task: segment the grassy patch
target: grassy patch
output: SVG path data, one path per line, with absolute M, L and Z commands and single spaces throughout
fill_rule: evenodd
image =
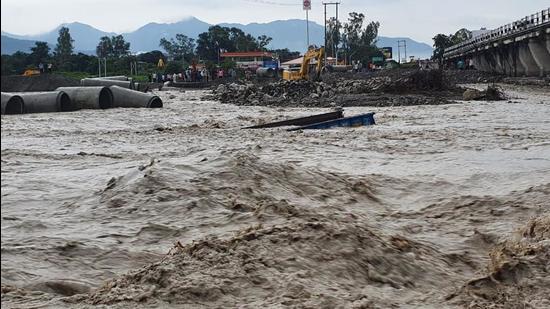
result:
M 148 75 L 130 75 L 132 76 L 128 76 L 130 77 L 136 82 L 148 82 L 149 80 Z
M 55 72 L 55 74 L 61 75 L 68 78 L 79 80 L 83 78 L 93 77 L 97 77 L 98 76 L 94 75 L 84 72 Z

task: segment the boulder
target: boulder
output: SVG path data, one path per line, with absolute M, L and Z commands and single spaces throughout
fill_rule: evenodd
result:
M 463 94 L 463 98 L 465 101 L 478 100 L 484 98 L 485 94 L 483 91 L 481 91 L 474 89 L 467 89 Z

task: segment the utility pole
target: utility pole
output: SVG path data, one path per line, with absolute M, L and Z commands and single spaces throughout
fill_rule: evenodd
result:
M 100 58 L 98 55 L 98 77 L 102 77 L 102 65 L 103 63 L 104 71 L 104 77 L 108 76 L 107 75 L 106 71 L 107 69 L 107 59 L 105 58 Z
M 325 24 L 324 22 L 325 28 L 325 34 L 324 45 L 326 51 L 327 43 L 327 5 L 334 5 L 336 8 L 336 24 L 338 24 L 338 4 L 339 6 L 340 2 L 324 2 L 322 3 L 324 6 L 324 16 Z M 326 65 L 327 54 L 325 51 L 325 55 L 324 59 Z M 335 49 L 333 46 L 333 53 L 335 52 L 334 49 Z
M 403 40 L 404 48 L 405 57 L 405 61 L 407 61 L 407 49 L 406 40 Z
M 336 63 L 334 64 L 338 65 L 338 44 L 335 44 L 334 47 L 335 59 Z M 341 3 L 336 3 L 336 24 L 337 30 L 339 30 L 338 25 L 338 19 L 339 15 L 338 12 L 338 5 Z
M 303 0 L 303 10 L 305 10 L 306 14 L 306 28 L 307 48 L 309 49 L 310 44 L 309 39 L 309 22 L 308 11 L 311 10 L 311 0 Z
M 327 40 L 327 7 L 326 9 L 327 4 L 325 3 L 323 3 L 324 7 L 324 44 L 323 46 L 326 50 Z M 325 63 L 326 65 L 326 52 L 324 57 Z
M 309 40 L 309 25 L 308 14 L 308 10 L 306 10 L 306 32 L 307 40 L 307 44 L 308 50 L 310 45 Z
M 405 62 L 407 58 L 406 44 L 406 40 L 398 40 L 398 62 L 401 63 L 401 48 L 404 48 Z

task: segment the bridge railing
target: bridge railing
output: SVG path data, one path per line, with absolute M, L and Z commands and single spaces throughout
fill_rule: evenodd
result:
M 491 41 L 509 36 L 528 30 L 532 28 L 541 26 L 545 24 L 550 24 L 550 8 L 543 10 L 525 17 L 521 19 L 498 28 L 481 34 L 459 44 L 454 45 L 446 49 L 444 54 L 444 58 L 447 58 L 475 48 L 478 46 Z

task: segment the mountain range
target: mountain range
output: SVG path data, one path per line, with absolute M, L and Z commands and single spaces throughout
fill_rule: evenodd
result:
M 78 22 L 63 24 L 48 32 L 35 35 L 16 35 L 2 31 L 1 54 L 12 54 L 18 51 L 29 52 L 35 41 L 47 41 L 51 46 L 55 46 L 60 28 L 64 26 L 70 29 L 76 51 L 94 55 L 100 37 L 117 35 L 112 32 L 104 32 L 89 25 Z M 178 33 L 182 33 L 192 38 L 197 38 L 200 33 L 206 32 L 211 25 L 194 17 L 189 17 L 178 22 L 172 23 L 149 23 L 132 32 L 122 33 L 126 41 L 131 43 L 131 51 L 136 53 L 160 49 L 159 42 L 161 38 L 172 38 Z M 281 20 L 265 23 L 236 24 L 223 23 L 219 26 L 236 27 L 256 37 L 264 34 L 274 39 L 268 47 L 273 49 L 286 48 L 292 51 L 303 51 L 307 49 L 306 42 L 306 20 L 292 19 L 288 20 Z M 433 50 L 431 46 L 425 43 L 415 41 L 409 38 L 399 38 L 379 36 L 376 44 L 380 47 L 393 47 L 395 60 L 397 53 L 397 40 L 405 40 L 407 45 L 407 55 L 412 55 L 423 58 L 431 56 Z M 310 44 L 323 45 L 324 27 L 314 22 L 309 21 Z

